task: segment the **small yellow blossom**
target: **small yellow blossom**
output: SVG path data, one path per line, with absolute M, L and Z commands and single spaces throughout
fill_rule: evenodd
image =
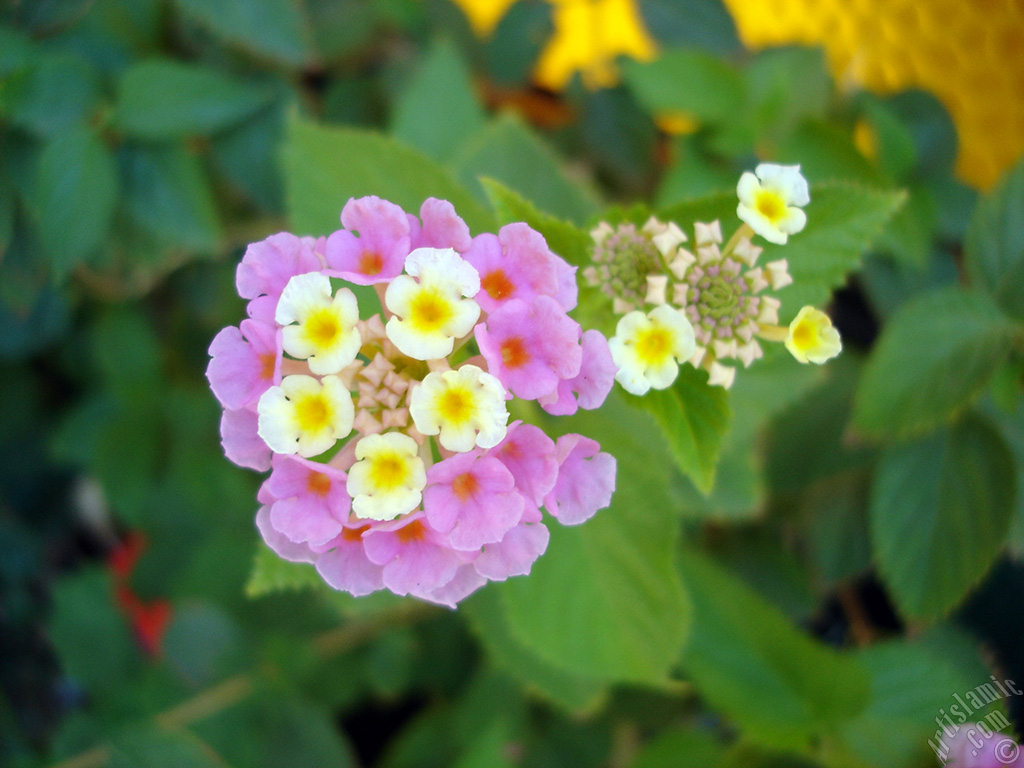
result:
M 842 346 L 838 332 L 833 326 L 829 316 L 812 306 L 804 306 L 790 325 L 785 343 L 786 347 L 799 362 L 822 364 L 828 360 L 835 357 L 841 352 Z
M 386 325 L 386 335 L 403 354 L 418 360 L 431 360 L 445 358 L 454 349 L 454 340 L 470 333 L 480 314 L 480 307 L 472 298 L 480 289 L 480 279 L 476 269 L 451 249 L 420 248 L 408 255 L 405 266 L 407 274 L 398 276 L 388 285 L 385 295 L 385 305 L 394 315 Z
M 678 374 L 678 366 L 692 357 L 696 349 L 694 330 L 690 322 L 682 312 L 668 304 L 657 307 L 647 314 L 637 310 L 628 313 L 618 321 L 615 337 L 608 341 L 613 360 L 618 368 L 616 379 L 628 392 L 641 396 L 651 389 L 665 389 L 674 382 Z
M 753 173 L 743 172 L 737 187 L 739 202 L 737 214 L 754 232 L 772 243 L 785 244 L 789 235 L 801 231 L 806 224 L 806 215 L 801 208 L 810 201 L 807 182 L 800 173 L 799 166 L 783 166 L 772 164 L 759 164 Z
M 505 405 L 505 389 L 496 377 L 473 365 L 465 365 L 457 370 L 430 373 L 412 392 L 409 410 L 418 431 L 425 435 L 439 435 L 439 441 L 445 449 L 458 452 L 466 452 L 477 446 L 485 449 L 494 447 L 505 438 L 509 415 Z
M 292 277 L 286 285 L 276 308 L 275 321 L 282 326 L 282 346 L 285 352 L 297 359 L 306 359 L 311 372 L 320 375 L 337 373 L 354 361 L 362 343 L 360 333 L 356 327 L 359 317 L 357 301 L 351 290 L 342 287 L 332 298 L 330 279 L 321 273 L 313 272 Z
M 356 461 L 348 471 L 347 490 L 352 499 L 352 511 L 358 518 L 379 520 L 389 520 L 412 511 L 419 505 L 426 482 L 424 462 L 418 454 L 418 446 L 414 439 L 398 431 L 362 437 L 355 447 Z
M 354 416 L 354 405 L 348 388 L 338 376 L 325 376 L 319 381 L 314 377 L 303 375 L 285 376 L 280 385 L 271 387 L 258 400 L 258 434 L 275 453 L 296 454 L 307 458 L 319 455 L 333 446 L 337 440 L 345 437 L 351 432 Z

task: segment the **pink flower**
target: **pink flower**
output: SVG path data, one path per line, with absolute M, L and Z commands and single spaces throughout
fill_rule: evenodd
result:
M 271 507 L 271 525 L 294 542 L 305 542 L 313 546 L 323 545 L 341 534 L 351 507 L 351 500 L 345 488 L 347 478 L 345 473 L 329 465 L 290 455 L 278 454 L 273 457 L 273 472 L 263 486 L 275 500 Z
M 543 504 L 544 497 L 553 489 L 558 476 L 558 463 L 555 443 L 542 430 L 535 426 L 516 421 L 509 426 L 505 439 L 486 454 L 497 458 L 510 471 L 514 479 L 517 490 L 533 503 L 535 508 Z
M 406 257 L 410 251 L 410 227 L 405 213 L 399 206 L 374 196 L 348 200 L 341 214 L 341 221 L 345 229 L 336 231 L 328 237 L 326 245 L 326 262 L 341 277 L 357 285 L 366 285 L 388 282 L 402 272 Z
M 226 456 L 239 465 L 272 472 L 258 489 L 256 524 L 266 544 L 283 559 L 313 564 L 329 586 L 359 596 L 383 589 L 452 607 L 487 582 L 526 574 L 550 543 L 545 510 L 567 524 L 580 523 L 608 503 L 614 484 L 615 462 L 592 441 L 574 434 L 554 441 L 538 427 L 508 420 L 507 399 L 537 399 L 552 415 L 600 405 L 615 375 L 606 340 L 594 330 L 584 334 L 566 312 L 576 304 L 575 268 L 550 251 L 542 235 L 521 222 L 475 238 L 448 201 L 429 198 L 414 216 L 377 196 L 350 199 L 341 213 L 342 229 L 317 240 L 281 233 L 249 247 L 236 272 L 236 284 L 250 318 L 221 331 L 211 343 L 207 378 L 222 407 L 221 436 Z M 367 311 L 377 302 L 363 302 L 361 319 L 350 289 L 337 284 L 339 278 L 360 285 L 376 284 L 384 305 L 379 316 Z M 339 295 L 346 311 L 334 311 Z
M 317 559 L 317 555 L 307 544 L 294 542 L 275 528 L 270 522 L 270 508 L 266 506 L 261 506 L 256 515 L 256 525 L 266 544 L 279 556 L 283 559 L 294 562 L 301 562 L 314 563 Z
M 451 202 L 429 197 L 421 206 L 419 220 L 411 214 L 407 215 L 410 227 L 410 250 L 426 247 L 443 249 L 450 248 L 462 253 L 470 247 L 472 240 L 469 229 L 462 218 L 458 216 Z
M 553 415 L 572 415 L 580 408 L 591 410 L 601 406 L 612 388 L 618 368 L 614 362 L 606 339 L 599 331 L 589 330 L 584 332 L 581 339 L 582 353 L 582 361 L 579 373 L 573 378 L 560 381 L 555 392 L 539 398 L 538 402 L 545 411 Z
M 249 245 L 236 272 L 236 287 L 241 298 L 252 299 L 265 295 L 272 298 L 274 305 L 290 278 L 296 275 L 320 270 L 324 264 L 314 250 L 316 241 L 311 238 L 301 238 L 289 233 L 283 232 L 270 236 L 262 241 Z
M 558 265 L 560 259 L 550 252 L 543 237 L 524 223 L 514 223 L 502 227 L 497 236 L 487 233 L 477 236 L 464 256 L 477 270 L 481 279 L 481 289 L 475 298 L 484 311 L 492 312 L 512 299 L 520 299 L 528 302 L 538 295 L 556 296 L 560 289 Z
M 512 576 L 529 574 L 533 564 L 546 550 L 550 535 L 546 526 L 538 522 L 533 523 L 521 523 L 507 532 L 500 542 L 486 545 L 473 564 L 478 572 L 489 580 L 502 581 Z
M 519 299 L 513 299 L 489 315 L 485 323 L 476 326 L 475 336 L 490 370 L 512 394 L 523 399 L 531 400 L 554 392 L 560 380 L 574 378 L 579 372 L 582 360 L 582 350 L 578 342 L 580 335 L 580 326 L 569 317 L 555 299 L 547 296 L 537 296 L 529 304 Z
M 570 311 L 576 307 L 578 302 L 578 287 L 576 279 L 577 267 L 572 266 L 556 255 L 556 268 L 558 279 L 558 291 L 553 295 L 566 311 Z
M 601 452 L 599 444 L 595 441 L 577 434 L 568 434 L 559 438 L 556 445 L 556 452 L 559 463 L 559 473 L 554 488 L 545 499 L 545 508 L 564 525 L 577 525 L 587 520 L 599 510 L 609 505 L 615 486 L 616 460 L 611 455 Z
M 206 374 L 215 395 L 225 408 L 235 410 L 255 404 L 261 394 L 273 384 L 280 384 L 280 361 L 277 330 L 274 325 L 251 320 L 243 320 L 239 327 L 230 326 L 219 332 L 209 347 L 211 358 Z
M 944 762 L 950 768 L 1024 768 L 1024 755 L 1014 740 L 1003 733 L 995 732 L 979 723 L 967 722 L 958 726 L 953 736 L 943 735 L 944 746 L 949 749 Z
M 316 563 L 317 570 L 327 583 L 335 589 L 347 592 L 355 596 L 362 596 L 383 588 L 382 567 L 370 561 L 367 557 L 362 539 L 363 534 L 371 528 L 368 524 L 357 527 L 344 527 L 339 536 L 327 545 L 328 549 L 318 556 Z
M 458 568 L 453 577 L 445 584 L 430 592 L 416 595 L 420 598 L 452 608 L 456 608 L 456 604 L 486 583 L 487 579 L 478 572 L 471 563 L 466 563 Z
M 450 545 L 459 551 L 477 551 L 485 544 L 498 542 L 522 517 L 524 505 L 523 497 L 516 491 L 514 476 L 498 459 L 482 456 L 478 449 L 470 452 L 457 454 L 432 466 L 427 475 L 428 484 L 424 494 L 424 507 L 428 524 L 437 531 L 447 534 Z
M 228 459 L 240 466 L 262 471 L 269 469 L 271 465 L 271 450 L 257 434 L 258 414 L 247 409 L 239 410 L 225 410 L 221 419 L 220 428 L 222 446 Z
M 409 515 L 389 522 L 377 523 L 362 536 L 368 560 L 383 567 L 382 578 L 384 586 L 398 595 L 413 594 L 419 596 L 433 592 L 448 583 L 461 565 L 467 561 L 467 556 L 451 548 L 444 535 L 434 530 L 424 522 L 424 513 L 416 512 Z

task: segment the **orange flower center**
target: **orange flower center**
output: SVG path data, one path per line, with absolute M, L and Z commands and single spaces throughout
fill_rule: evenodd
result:
M 374 251 L 368 251 L 362 253 L 359 258 L 358 267 L 358 271 L 363 274 L 371 276 L 379 274 L 383 268 L 383 257 L 378 253 Z
M 515 286 L 503 270 L 499 268 L 485 275 L 481 280 L 481 287 L 492 299 L 499 300 L 506 298 L 514 292 Z
M 423 524 L 418 519 L 399 529 L 395 532 L 400 542 L 407 543 L 420 540 L 424 537 L 425 531 Z
M 310 492 L 324 497 L 329 491 L 331 487 L 331 480 L 329 476 L 323 473 L 315 472 L 309 475 L 307 482 L 307 487 Z
M 506 340 L 501 347 L 501 354 L 503 362 L 506 367 L 511 369 L 518 368 L 526 364 L 530 361 L 531 357 L 527 350 L 523 341 L 520 337 L 513 337 Z
M 468 498 L 472 497 L 479 488 L 479 483 L 475 476 L 471 473 L 467 472 L 456 477 L 452 483 L 452 490 L 459 501 L 465 502 Z

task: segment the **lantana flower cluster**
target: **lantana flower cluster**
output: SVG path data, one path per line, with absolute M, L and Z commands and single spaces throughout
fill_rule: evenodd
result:
M 237 271 L 237 292 L 248 301 L 248 320 L 222 330 L 211 343 L 207 376 L 224 409 L 220 432 L 227 457 L 241 466 L 272 471 L 259 490 L 256 523 L 266 543 L 284 559 L 313 563 L 328 585 L 358 596 L 382 589 L 452 606 L 488 581 L 526 574 L 548 544 L 543 510 L 566 526 L 581 523 L 609 504 L 615 484 L 615 460 L 590 439 L 573 433 L 552 439 L 538 427 L 510 419 L 508 400 L 534 400 L 551 415 L 566 415 L 602 404 L 617 372 L 606 339 L 597 331 L 584 331 L 568 314 L 578 301 L 574 269 L 549 249 L 542 235 L 519 222 L 474 237 L 448 201 L 427 199 L 416 217 L 377 196 L 350 200 L 341 212 L 342 229 L 320 240 L 281 233 L 249 246 Z
M 614 312 L 622 315 L 610 344 L 619 383 L 630 393 L 641 395 L 652 389 L 665 389 L 675 381 L 680 364 L 688 363 L 708 370 L 710 384 L 731 388 L 739 364 L 748 367 L 763 355 L 761 341 L 782 341 L 799 362 L 823 363 L 841 351 L 840 339 L 827 315 L 812 307 L 803 307 L 789 327 L 778 326 L 780 301 L 773 293 L 792 283 L 786 258 L 758 264 L 763 248 L 754 243 L 755 235 L 779 246 L 804 228 L 807 218 L 802 208 L 810 202 L 808 186 L 798 167 L 760 164 L 753 173 L 745 172 L 739 181 L 737 214 L 743 223 L 724 245 L 720 220 L 694 223 L 692 240 L 675 222 L 663 222 L 652 216 L 644 225 L 600 223 L 591 233 L 594 243 L 593 264 L 584 271 L 584 279 L 611 298 Z

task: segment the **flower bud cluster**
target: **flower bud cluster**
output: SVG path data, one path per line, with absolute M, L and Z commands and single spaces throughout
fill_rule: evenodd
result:
M 641 227 L 625 222 L 614 227 L 603 221 L 590 233 L 594 242 L 593 263 L 583 271 L 584 280 L 611 298 L 614 311 L 622 316 L 610 345 L 621 385 L 635 395 L 670 386 L 678 374 L 678 365 L 687 362 L 708 371 L 710 384 L 730 388 L 734 381 L 738 364 L 748 367 L 764 354 L 760 341 L 783 341 L 799 362 L 823 363 L 840 352 L 839 337 L 826 315 L 811 307 L 804 307 L 789 329 L 778 327 L 780 302 L 773 294 L 793 282 L 786 258 L 757 263 L 764 249 L 752 241 L 757 234 L 775 245 L 786 244 L 789 235 L 802 231 L 807 219 L 802 207 L 809 202 L 808 187 L 797 167 L 761 164 L 754 173 L 744 173 L 738 185 L 738 215 L 743 223 L 724 245 L 720 221 L 695 222 L 692 241 L 677 224 L 652 217 Z
M 554 416 L 601 405 L 617 373 L 607 341 L 598 331 L 584 331 L 567 313 L 576 306 L 575 269 L 549 250 L 541 235 L 520 222 L 474 237 L 448 201 L 427 199 L 417 217 L 376 196 L 350 200 L 340 214 L 343 228 L 320 240 L 281 233 L 249 246 L 237 271 L 237 289 L 248 302 L 248 319 L 221 331 L 212 342 L 207 376 L 224 409 L 220 432 L 227 457 L 239 465 L 272 472 L 259 491 L 256 523 L 267 544 L 285 559 L 313 563 L 328 585 L 360 596 L 383 588 L 451 606 L 488 581 L 527 573 L 549 542 L 542 509 L 564 524 L 578 524 L 609 504 L 615 483 L 615 460 L 590 439 L 574 434 L 552 440 L 540 428 L 510 419 L 507 400 L 533 400 Z

